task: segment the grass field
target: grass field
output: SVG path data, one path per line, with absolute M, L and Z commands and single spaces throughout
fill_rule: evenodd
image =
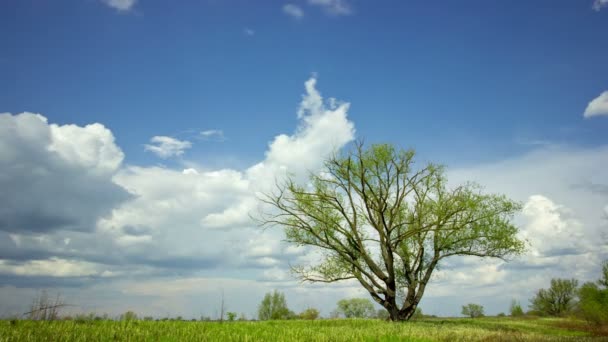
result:
M 334 320 L 300 321 L 228 322 L 147 321 L 0 321 L 0 341 L 207 341 L 587 341 L 608 341 L 608 337 L 597 336 L 586 330 L 585 323 L 562 319 L 516 319 L 502 318 L 459 319 L 426 319 L 403 323 L 393 323 L 376 320 Z

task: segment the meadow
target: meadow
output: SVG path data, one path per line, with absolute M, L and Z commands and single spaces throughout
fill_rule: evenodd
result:
M 400 323 L 363 319 L 318 320 L 312 321 L 297 320 L 291 321 L 245 321 L 223 322 L 179 321 L 73 321 L 54 321 L 6 320 L 0 321 L 0 342 L 9 341 L 608 341 L 608 336 L 601 336 L 589 329 L 583 321 L 557 318 L 534 318 L 486 317 L 477 319 L 457 318 L 432 318 Z

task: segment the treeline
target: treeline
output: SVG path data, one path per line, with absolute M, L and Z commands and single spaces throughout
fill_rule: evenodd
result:
M 513 300 L 509 308 L 511 317 L 531 316 L 574 317 L 582 319 L 590 323 L 598 325 L 604 325 L 608 324 L 608 260 L 603 262 L 600 279 L 594 282 L 587 282 L 579 286 L 579 281 L 575 279 L 552 279 L 548 288 L 544 289 L 539 289 L 530 300 L 529 310 L 526 313 L 519 302 Z M 471 303 L 462 307 L 462 314 L 472 318 L 484 316 L 484 311 L 483 306 Z M 497 316 L 505 316 L 503 313 Z

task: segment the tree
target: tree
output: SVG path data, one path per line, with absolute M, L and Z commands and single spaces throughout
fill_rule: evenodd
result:
M 350 299 L 343 299 L 337 302 L 337 309 L 344 317 L 349 318 L 366 318 L 373 317 L 376 313 L 374 309 L 373 303 L 368 299 L 362 298 L 354 298 Z
M 318 318 L 320 313 L 318 312 L 320 311 L 314 308 L 308 308 L 299 314 L 299 318 L 305 320 L 314 320 Z
M 552 279 L 550 289 L 539 289 L 535 295 L 531 300 L 531 305 L 530 306 L 533 311 L 552 316 L 560 316 L 570 311 L 573 307 L 575 303 L 575 298 L 577 293 L 578 281 L 575 279 Z
M 473 318 L 483 317 L 484 315 L 484 310 L 483 306 L 476 304 L 471 303 L 462 307 L 462 309 L 461 313 L 466 316 L 470 316 L 468 317 Z
M 602 277 L 596 283 L 588 282 L 582 285 L 578 292 L 578 296 L 579 300 L 578 305 L 578 312 L 582 318 L 597 325 L 608 324 L 608 260 L 603 263 L 602 272 Z
M 519 317 L 524 315 L 524 313 L 522 308 L 519 302 L 514 299 L 513 299 L 510 305 L 509 312 L 510 310 L 510 315 L 513 317 Z
M 266 293 L 263 299 L 258 308 L 258 318 L 261 320 L 272 320 L 287 319 L 290 317 L 291 313 L 287 306 L 284 294 L 275 290 L 271 293 Z
M 237 315 L 237 313 L 235 312 L 228 312 L 226 313 L 228 321 L 234 321 L 236 319 Z
M 261 215 L 262 225 L 277 225 L 284 228 L 287 241 L 299 245 L 315 247 L 324 253 L 320 263 L 309 266 L 297 266 L 292 269 L 303 280 L 313 282 L 333 282 L 355 278 L 369 293 L 373 299 L 388 311 L 392 320 L 407 320 L 413 315 L 435 268 L 445 258 L 461 255 L 502 258 L 523 252 L 525 243 L 517 238 L 518 229 L 511 222 L 513 214 L 522 206 L 501 195 L 483 194 L 479 186 L 469 183 L 449 189 L 443 168 L 432 163 L 417 169 L 414 164 L 414 151 L 397 149 L 388 144 L 374 145 L 365 150 L 362 142 L 357 142 L 353 149 L 326 159 L 322 172 L 309 174 L 309 184 L 300 186 L 292 176 L 278 184 L 276 191 L 263 195 L 261 199 L 270 209 Z

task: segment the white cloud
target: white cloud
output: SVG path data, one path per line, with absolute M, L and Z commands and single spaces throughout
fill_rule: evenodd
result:
M 155 136 L 150 140 L 152 144 L 145 144 L 144 147 L 146 151 L 149 151 L 164 159 L 176 156 L 182 156 L 186 149 L 191 148 L 192 144 L 188 141 L 181 141 L 177 139 L 171 137 L 165 136 Z
M 588 106 L 586 108 L 584 113 L 584 117 L 587 118 L 594 116 L 608 115 L 608 91 L 605 91 L 596 98 L 589 102 Z
M 254 30 L 250 28 L 244 28 L 243 33 L 247 36 L 254 36 L 255 34 L 255 30 Z
M 47 232 L 59 230 L 92 231 L 98 217 L 105 215 L 114 207 L 130 197 L 125 190 L 112 182 L 112 177 L 120 168 L 123 158 L 123 152 L 115 145 L 112 133 L 101 124 L 93 124 L 82 127 L 71 125 L 60 126 L 48 123 L 46 118 L 38 114 L 26 113 L 15 115 L 5 113 L 0 115 L 0 190 L 0 231 L 15 232 Z
M 301 19 L 304 15 L 304 11 L 298 6 L 293 4 L 285 4 L 282 9 L 284 13 L 292 17 L 297 19 Z
M 222 142 L 226 140 L 224 134 L 225 133 L 221 130 L 214 129 L 210 130 L 207 130 L 200 132 L 200 137 L 204 140 L 208 140 Z
M 594 0 L 593 6 L 592 6 L 595 11 L 599 11 L 603 8 L 608 6 L 608 0 Z
M 352 14 L 352 7 L 348 4 L 346 0 L 309 0 L 309 4 L 321 7 L 326 13 L 334 15 L 348 15 Z
M 22 264 L 12 264 L 4 260 L 0 260 L 0 274 L 8 275 L 29 276 L 73 277 L 83 277 L 97 275 L 101 275 L 100 265 L 97 265 L 93 263 L 55 258 L 53 258 L 46 260 L 34 260 L 26 262 Z
M 103 0 L 101 1 L 110 7 L 111 7 L 121 12 L 126 12 L 132 9 L 135 4 L 136 4 L 137 0 Z

